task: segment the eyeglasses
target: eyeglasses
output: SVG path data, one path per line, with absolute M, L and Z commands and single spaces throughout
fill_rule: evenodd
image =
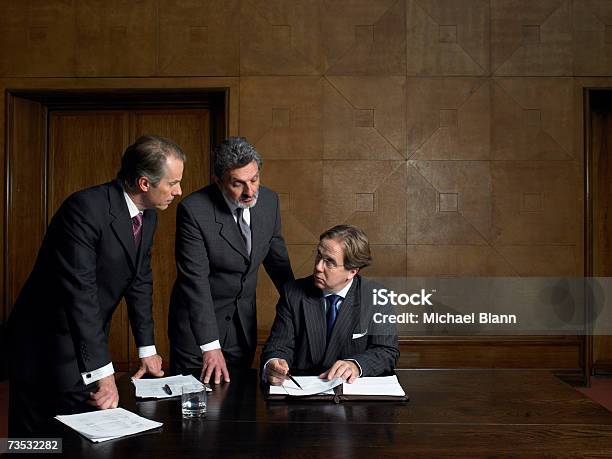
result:
M 341 267 L 345 266 L 343 265 L 338 265 L 335 260 L 331 259 L 333 258 L 324 257 L 321 253 L 317 251 L 315 255 L 315 265 L 319 263 L 322 259 L 324 265 L 326 268 L 331 270 Z

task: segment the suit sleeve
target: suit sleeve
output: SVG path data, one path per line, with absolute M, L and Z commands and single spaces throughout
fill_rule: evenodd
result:
M 261 364 L 264 365 L 269 359 L 278 358 L 286 360 L 290 368 L 294 362 L 295 342 L 295 330 L 293 312 L 287 292 L 283 287 L 281 295 L 276 307 L 276 315 L 271 330 L 270 335 L 263 348 L 261 358 Z
M 146 250 L 141 262 L 139 270 L 129 289 L 126 291 L 125 296 L 128 309 L 128 313 L 134 339 L 137 347 L 154 345 L 154 326 L 152 306 L 153 282 L 151 264 L 152 242 L 146 247 L 141 247 Z M 157 221 L 155 212 L 151 211 L 154 217 L 150 223 L 154 225 L 153 234 L 154 234 Z
M 367 337 L 367 345 L 365 351 L 361 353 L 347 356 L 346 359 L 353 359 L 357 361 L 362 370 L 362 376 L 378 376 L 384 373 L 392 372 L 396 364 L 399 357 L 399 350 L 397 332 L 394 324 L 378 324 L 374 323 L 372 318 L 370 322 Z M 371 309 L 372 317 L 374 312 L 380 312 L 386 315 L 393 314 L 393 309 L 390 305 L 377 307 L 377 310 Z
M 210 269 L 207 248 L 201 231 L 195 219 L 189 210 L 181 202 L 177 210 L 176 249 L 177 279 L 176 294 L 183 307 L 188 308 L 189 321 L 192 332 L 198 345 L 202 345 L 219 339 L 219 335 L 209 280 Z
M 91 206 L 78 198 L 68 199 L 52 224 L 56 243 L 53 248 L 57 269 L 55 275 L 60 285 L 59 289 L 67 320 L 70 334 L 73 340 L 78 367 L 81 372 L 93 371 L 106 365 L 111 361 L 104 325 L 105 321 L 99 306 L 96 274 L 97 246 L 101 236 L 101 230 L 95 225 L 95 217 L 87 214 Z
M 285 242 L 281 230 L 281 219 L 278 196 L 274 193 L 275 207 L 275 220 L 274 229 L 268 253 L 263 261 L 264 268 L 274 283 L 277 290 L 280 295 L 283 286 L 286 282 L 294 280 L 294 276 L 292 270 Z

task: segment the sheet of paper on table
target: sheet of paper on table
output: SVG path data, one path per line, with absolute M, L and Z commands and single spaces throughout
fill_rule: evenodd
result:
M 337 378 L 331 381 L 321 379 L 317 376 L 294 376 L 295 380 L 301 385 L 302 389 L 300 389 L 290 380 L 285 381 L 282 386 L 270 386 L 270 395 L 282 395 L 303 396 L 321 394 L 325 394 L 334 395 L 333 388 L 343 383 L 342 378 Z
M 370 395 L 393 396 L 405 396 L 405 393 L 400 384 L 397 378 L 394 374 L 393 376 L 379 377 L 362 377 L 357 379 L 351 384 L 345 383 L 342 389 L 344 395 Z
M 54 418 L 58 420 L 87 438 L 96 443 L 139 433 L 160 427 L 164 424 L 150 420 L 133 413 L 122 408 L 114 408 L 116 409 L 101 410 L 71 415 L 59 415 Z
M 136 391 L 135 395 L 139 398 L 167 398 L 181 395 L 182 387 L 186 385 L 204 385 L 192 375 L 178 375 L 162 378 L 140 379 L 132 379 L 132 383 L 134 384 Z M 168 394 L 164 389 L 165 384 L 169 386 L 171 394 Z M 205 387 L 207 391 L 212 391 L 209 387 Z

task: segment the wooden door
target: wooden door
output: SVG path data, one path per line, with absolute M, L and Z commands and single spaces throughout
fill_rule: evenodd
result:
M 182 185 L 183 197 L 210 182 L 210 128 L 209 109 L 147 109 L 140 110 L 56 110 L 49 113 L 47 195 L 47 220 L 51 217 L 67 196 L 77 190 L 113 179 L 119 169 L 121 156 L 126 147 L 142 134 L 154 134 L 170 138 L 183 148 L 187 155 Z M 167 337 L 167 321 L 170 292 L 175 278 L 174 246 L 176 201 L 166 211 L 158 212 L 158 224 L 153 248 L 154 310 L 156 345 L 167 367 L 169 355 L 169 345 Z M 123 302 L 114 315 L 111 331 L 110 344 L 111 352 L 116 369 L 127 370 L 137 362 L 137 354 L 129 326 L 126 307 Z
M 592 187 L 593 191 L 593 275 L 597 277 L 612 277 L 612 105 L 609 110 L 592 112 L 591 116 L 592 126 L 592 137 L 593 179 Z M 593 336 L 593 368 L 595 372 L 602 371 L 612 371 L 612 336 L 605 335 Z M 609 323 L 604 329 L 610 330 Z

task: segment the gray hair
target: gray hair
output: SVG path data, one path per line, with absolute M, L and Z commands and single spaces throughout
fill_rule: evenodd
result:
M 248 143 L 244 137 L 228 137 L 214 149 L 214 173 L 217 178 L 222 179 L 226 172 L 230 170 L 243 167 L 249 164 L 255 160 L 260 170 L 263 163 L 259 154 L 252 145 Z
M 128 146 L 122 157 L 121 168 L 117 174 L 117 178 L 126 191 L 135 191 L 138 187 L 138 181 L 140 177 L 146 177 L 153 186 L 157 186 L 163 177 L 165 173 L 166 160 L 168 156 L 173 156 L 183 162 L 186 162 L 186 156 L 182 149 L 171 140 L 158 136 L 150 135 L 146 135 L 137 139 L 134 144 Z

